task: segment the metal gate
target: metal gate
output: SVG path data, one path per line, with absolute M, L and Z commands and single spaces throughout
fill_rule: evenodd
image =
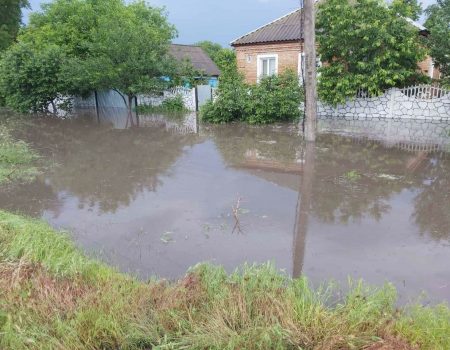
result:
M 198 85 L 196 88 L 196 99 L 197 111 L 202 106 L 212 99 L 212 89 L 210 85 Z

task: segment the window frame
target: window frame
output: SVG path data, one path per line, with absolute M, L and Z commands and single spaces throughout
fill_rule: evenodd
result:
M 275 59 L 275 70 L 274 75 L 278 75 L 279 64 L 278 55 L 277 53 L 266 53 L 268 54 L 263 54 L 257 55 L 257 81 L 259 82 L 263 77 L 263 71 L 262 73 L 263 67 L 263 60 L 270 59 Z

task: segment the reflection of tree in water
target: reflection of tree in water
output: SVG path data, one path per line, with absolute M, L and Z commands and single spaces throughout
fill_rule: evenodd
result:
M 168 133 L 160 128 L 148 128 L 124 130 L 120 131 L 86 122 L 78 121 L 41 121 L 34 124 L 27 132 L 26 138 L 42 153 L 48 158 L 53 159 L 57 165 L 48 175 L 51 185 L 58 191 L 67 191 L 77 196 L 81 207 L 86 206 L 93 207 L 98 205 L 100 212 L 114 212 L 121 205 L 127 206 L 142 190 L 154 191 L 162 184 L 160 176 L 166 173 L 178 158 L 182 155 L 184 146 L 193 145 L 196 137 L 192 135 L 176 135 Z
M 433 238 L 438 240 L 450 238 L 450 156 L 443 154 L 431 156 L 427 160 L 426 166 L 424 170 L 424 180 L 421 185 L 419 194 L 414 198 L 415 207 L 413 218 L 420 229 L 421 233 L 428 233 Z
M 319 136 L 316 170 L 317 181 L 313 193 L 313 212 L 322 221 L 331 223 L 337 220 L 342 223 L 347 223 L 352 220 L 357 220 L 366 215 L 378 220 L 391 209 L 387 201 L 392 194 L 397 193 L 413 185 L 411 176 L 408 172 L 407 166 L 410 154 L 394 149 L 387 149 L 375 142 L 357 142 L 350 138 L 328 135 Z
M 34 217 L 41 217 L 45 210 L 51 210 L 56 213 L 57 213 L 60 207 L 60 202 L 57 195 L 52 188 L 53 187 L 38 179 L 32 183 L 22 184 L 11 184 L 6 187 L 2 187 L 0 193 L 0 209 L 17 212 Z
M 361 141 L 350 138 L 332 135 L 320 135 L 316 145 L 315 185 L 312 192 L 312 213 L 323 222 L 331 223 L 337 221 L 343 223 L 347 223 L 352 220 L 359 220 L 366 215 L 378 220 L 391 209 L 388 202 L 391 195 L 416 185 L 417 179 L 411 172 L 409 165 L 414 154 L 395 149 L 387 149 L 377 142 Z M 279 129 L 272 127 L 260 127 L 250 128 L 237 125 L 231 127 L 218 127 L 211 129 L 216 144 L 228 164 L 235 166 L 245 163 L 250 150 L 256 150 L 260 158 L 268 159 L 284 164 L 298 164 L 304 153 L 304 146 L 294 130 Z M 265 162 L 261 169 L 268 170 Z M 271 177 L 275 182 L 277 177 Z

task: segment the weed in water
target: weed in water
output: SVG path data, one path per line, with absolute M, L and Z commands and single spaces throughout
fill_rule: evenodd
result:
M 7 128 L 1 125 L 0 130 L 0 184 L 3 184 L 15 181 L 28 182 L 32 181 L 39 173 L 38 169 L 34 164 L 38 157 L 36 153 L 31 150 L 25 142 L 14 140 L 11 136 Z
M 355 169 L 344 174 L 345 178 L 350 181 L 356 181 L 360 179 L 361 178 L 361 174 L 359 174 Z

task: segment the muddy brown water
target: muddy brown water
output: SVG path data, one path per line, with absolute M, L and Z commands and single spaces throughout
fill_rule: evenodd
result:
M 391 281 L 397 286 L 402 301 L 408 301 L 426 291 L 426 301 L 450 301 L 450 154 L 450 125 L 444 123 L 351 121 L 327 119 L 319 122 L 320 133 L 316 145 L 307 147 L 302 141 L 295 124 L 256 127 L 239 124 L 212 126 L 198 124 L 194 114 L 186 117 L 140 116 L 139 128 L 123 129 L 122 117 L 110 111 L 111 118 L 103 117 L 100 124 L 91 119 L 61 120 L 34 120 L 14 131 L 16 135 L 30 143 L 49 165 L 44 174 L 31 184 L 19 184 L 1 188 L 0 208 L 27 214 L 47 220 L 54 227 L 68 230 L 77 244 L 90 254 L 102 259 L 124 271 L 144 279 L 155 276 L 173 279 L 182 276 L 190 266 L 206 261 L 223 265 L 230 271 L 245 263 L 271 262 L 291 275 L 306 274 L 315 285 L 330 279 L 346 284 L 348 276 L 362 278 L 373 285 Z

